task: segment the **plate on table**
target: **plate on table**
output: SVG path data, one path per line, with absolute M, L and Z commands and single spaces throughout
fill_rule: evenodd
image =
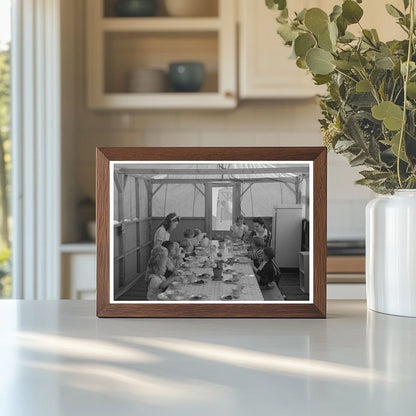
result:
M 200 274 L 196 277 L 199 279 L 208 279 L 212 276 L 211 275 L 207 273 L 202 273 L 204 274 Z
M 231 301 L 239 299 L 235 296 L 231 294 L 229 295 L 225 295 L 221 296 L 221 298 L 219 299 L 226 301 Z
M 247 257 L 239 257 L 237 260 L 238 263 L 243 264 L 247 264 L 251 262 L 251 260 Z
M 205 300 L 209 297 L 205 294 L 196 294 L 191 296 L 187 299 L 193 301 Z
M 199 279 L 192 281 L 191 284 L 198 285 L 202 285 L 206 283 L 206 281 L 202 279 Z

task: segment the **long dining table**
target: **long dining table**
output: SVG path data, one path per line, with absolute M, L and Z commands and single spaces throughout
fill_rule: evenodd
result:
M 222 276 L 221 280 L 214 280 L 214 275 L 212 265 L 209 256 L 203 251 L 198 255 L 190 257 L 183 268 L 179 270 L 183 277 L 182 282 L 167 290 L 167 295 L 170 300 L 228 301 L 264 301 L 257 279 L 253 271 L 250 259 L 238 251 L 230 252 L 226 249 L 220 251 L 224 262 Z M 166 296 L 164 300 L 169 300 Z

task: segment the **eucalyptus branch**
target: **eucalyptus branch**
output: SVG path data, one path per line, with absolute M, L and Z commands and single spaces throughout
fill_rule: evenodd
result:
M 347 74 L 346 74 L 337 68 L 335 68 L 335 71 L 342 75 L 351 80 L 355 83 L 357 83 L 357 80 Z
M 403 108 L 402 124 L 401 126 L 399 143 L 397 157 L 397 172 L 399 184 L 402 189 L 403 187 L 400 170 L 400 159 L 404 138 L 406 123 L 407 97 L 407 85 L 409 77 L 409 71 L 412 54 L 413 45 L 414 29 L 414 0 L 410 0 L 409 4 L 410 8 L 410 26 L 409 31 L 408 50 L 406 64 L 406 71 L 404 77 L 404 84 L 403 89 L 404 93 Z
M 367 80 L 370 85 L 372 94 L 378 104 L 380 104 L 380 100 L 381 101 L 377 91 L 374 85 L 369 78 L 364 68 L 362 66 L 362 71 L 360 71 L 360 75 L 361 75 L 363 79 Z

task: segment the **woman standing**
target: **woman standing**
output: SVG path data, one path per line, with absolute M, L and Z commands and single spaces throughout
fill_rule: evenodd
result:
M 176 227 L 180 219 L 175 213 L 169 213 L 156 231 L 154 237 L 154 247 L 161 245 L 165 241 L 170 241 L 170 234 Z

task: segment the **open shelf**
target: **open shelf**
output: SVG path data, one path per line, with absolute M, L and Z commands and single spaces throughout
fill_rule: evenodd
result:
M 90 0 L 86 2 L 87 18 L 87 106 L 92 109 L 165 109 L 170 108 L 185 109 L 220 109 L 235 108 L 237 104 L 236 41 L 236 16 L 235 3 L 228 0 L 211 0 L 216 12 L 209 16 L 195 17 L 168 17 L 162 7 L 156 17 L 114 17 L 113 1 Z M 155 69 L 164 71 L 167 75 L 170 62 L 192 61 L 203 63 L 205 71 L 205 81 L 199 92 L 176 93 L 167 81 L 165 87 L 140 89 L 140 91 L 161 91 L 148 93 L 137 93 L 137 89 L 129 88 L 129 75 L 131 71 L 143 69 Z
M 220 26 L 220 19 L 212 17 L 204 18 L 188 18 L 156 17 L 154 18 L 113 18 L 103 19 L 101 22 L 101 29 L 106 32 L 117 31 L 134 31 L 141 32 L 156 31 L 160 32 L 173 31 L 192 31 L 196 32 L 201 31 L 210 31 L 219 30 Z
M 204 3 L 203 8 L 198 16 L 199 17 L 219 17 L 219 0 L 205 0 Z M 107 19 L 110 18 L 117 17 L 115 11 L 115 4 L 117 0 L 100 0 L 101 2 L 103 1 L 103 7 L 102 16 Z M 152 17 L 141 17 L 138 19 L 154 19 L 160 17 L 164 17 L 170 19 L 174 19 L 175 17 L 168 14 L 167 8 L 165 4 L 165 0 L 157 0 L 157 11 L 156 16 Z M 121 19 L 127 20 L 134 19 L 133 17 L 118 17 Z M 183 17 L 186 19 L 193 19 L 196 17 Z
M 183 61 L 198 61 L 204 64 L 206 74 L 204 83 L 200 92 L 193 94 L 208 93 L 218 93 L 218 38 L 216 32 L 151 32 L 147 33 L 137 32 L 113 32 L 105 34 L 104 41 L 105 67 L 105 83 L 104 94 L 130 93 L 128 89 L 128 77 L 130 71 L 139 68 L 163 69 L 167 77 L 169 63 Z M 167 82 L 165 93 L 171 93 L 174 91 Z M 174 97 L 177 99 L 182 97 Z

